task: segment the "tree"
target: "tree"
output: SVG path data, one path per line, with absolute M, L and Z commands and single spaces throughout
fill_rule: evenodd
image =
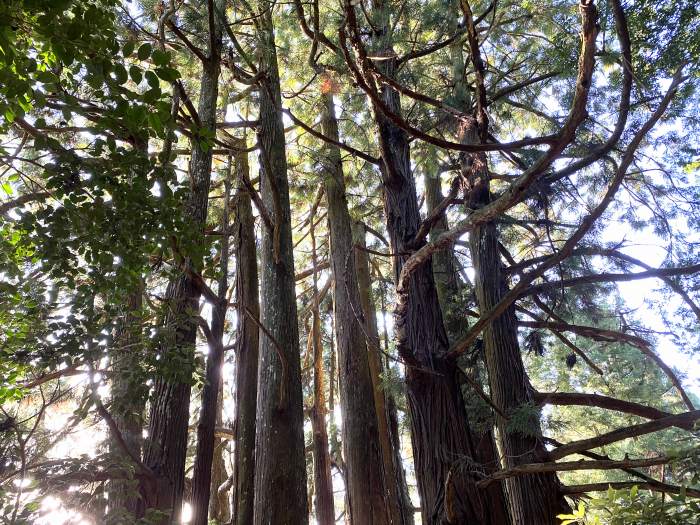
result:
M 184 472 L 189 416 L 189 402 L 197 328 L 196 314 L 202 289 L 201 282 L 202 254 L 196 252 L 180 254 L 181 273 L 170 282 L 166 294 L 168 309 L 162 324 L 167 332 L 159 350 L 166 368 L 166 375 L 156 379 L 150 408 L 148 434 L 149 438 L 144 453 L 144 462 L 156 475 L 155 487 L 144 487 L 143 496 L 146 508 L 155 508 L 171 513 L 171 520 L 179 520 L 184 486 Z M 197 111 L 199 128 L 192 145 L 192 155 L 190 163 L 191 186 L 186 218 L 192 231 L 191 245 L 195 247 L 202 242 L 203 230 L 207 217 L 209 187 L 211 178 L 212 146 L 202 141 L 213 134 L 215 129 L 221 54 L 222 24 L 214 11 L 224 9 L 225 1 L 207 7 L 209 42 L 207 54 L 202 62 L 199 103 Z M 205 492 L 209 492 L 209 482 L 207 478 Z M 219 385 L 209 385 L 216 390 Z
M 247 153 L 243 152 L 245 143 L 239 140 L 238 145 L 240 152 L 235 156 L 236 178 L 238 186 L 236 200 L 236 258 L 238 262 L 238 271 L 237 275 L 238 333 L 236 383 L 236 422 L 237 440 L 234 453 L 234 483 L 232 516 L 238 524 L 248 523 L 252 520 L 254 507 L 255 438 L 258 360 L 259 332 L 258 326 L 260 311 L 258 295 L 258 275 L 254 223 L 252 212 L 250 191 L 246 185 L 249 180 L 249 169 Z
M 259 130 L 262 200 L 272 220 L 263 231 L 261 267 L 261 331 L 256 423 L 255 494 L 254 523 L 307 523 L 306 506 L 306 472 L 304 460 L 302 393 L 296 301 L 294 289 L 294 265 L 284 129 L 282 119 L 282 106 L 272 12 L 272 4 L 262 1 L 254 12 L 260 59 L 257 69 L 267 73 L 260 87 Z

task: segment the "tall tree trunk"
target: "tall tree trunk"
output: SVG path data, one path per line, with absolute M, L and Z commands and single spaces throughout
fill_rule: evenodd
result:
M 325 395 L 325 375 L 323 359 L 323 348 L 321 334 L 321 324 L 316 266 L 317 266 L 316 243 L 314 220 L 314 214 L 312 209 L 309 226 L 312 247 L 313 289 L 312 322 L 309 339 L 313 355 L 313 377 L 314 403 L 311 416 L 313 440 L 314 476 L 315 495 L 314 502 L 317 524 L 322 525 L 333 525 L 335 521 L 333 492 L 328 435 L 326 427 L 326 416 L 328 412 Z
M 473 468 L 474 447 L 470 440 L 469 427 L 460 390 L 455 361 L 443 357 L 449 346 L 430 263 L 414 270 L 405 290 L 401 290 L 397 306 L 395 327 L 399 354 L 406 364 L 407 399 L 410 412 L 415 465 L 422 508 L 423 524 L 428 525 L 443 523 L 482 523 L 483 510 L 481 497 L 469 473 Z M 407 254 L 415 248 L 412 244 L 421 223 L 415 184 L 411 170 L 409 144 L 405 132 L 399 128 L 374 104 L 375 121 L 378 127 L 381 153 L 385 211 L 392 252 L 396 254 L 395 275 L 396 283 Z M 396 61 L 391 42 L 388 6 L 385 2 L 374 2 L 373 9 L 374 26 L 381 29 L 373 31 L 373 52 L 388 58 L 379 62 L 384 74 L 393 77 L 396 67 Z M 401 114 L 399 93 L 384 84 L 381 89 L 382 101 L 393 113 Z M 349 16 L 354 16 L 354 6 L 346 10 Z
M 328 382 L 329 384 L 329 429 L 330 433 L 329 438 L 330 453 L 333 462 L 343 478 L 345 477 L 342 453 L 340 440 L 338 434 L 338 428 L 335 419 L 335 415 L 337 380 L 337 356 L 335 348 L 335 328 L 334 330 L 335 319 L 333 312 L 334 305 L 330 302 L 327 313 L 331 315 L 331 327 L 332 332 L 330 341 Z
M 386 477 L 378 429 L 378 419 L 366 340 L 363 331 L 363 317 L 355 268 L 351 221 L 349 216 L 340 151 L 336 146 L 329 146 L 324 157 L 324 186 L 327 199 L 331 249 L 330 253 L 334 284 L 334 313 L 336 321 L 336 343 L 338 355 L 340 396 L 342 412 L 342 438 L 346 467 L 350 517 L 353 523 L 366 523 L 383 524 L 391 522 L 390 509 L 392 505 L 397 512 L 397 497 L 389 498 L 387 483 L 390 478 Z M 322 128 L 325 134 L 338 142 L 339 135 L 332 94 L 322 94 Z M 394 472 L 392 468 L 386 475 Z
M 259 346 L 259 329 L 256 322 L 260 317 L 257 258 L 254 218 L 252 212 L 251 197 L 242 181 L 249 180 L 248 156 L 246 152 L 236 153 L 235 160 L 236 179 L 239 183 L 236 200 L 236 211 L 237 245 L 236 249 L 237 267 L 238 345 L 236 349 L 236 408 L 235 423 L 236 439 L 234 445 L 234 483 L 232 516 L 234 525 L 246 525 L 252 523 L 254 506 L 255 442 L 257 383 Z M 235 144 L 244 150 L 245 141 L 241 140 Z
M 433 269 L 436 279 L 441 305 L 445 314 L 447 331 L 451 343 L 457 341 L 466 333 L 467 325 L 464 321 L 464 299 L 460 297 L 461 287 L 457 272 L 458 264 L 454 251 L 454 246 L 450 245 L 433 256 Z M 498 470 L 501 466 L 494 435 L 491 411 L 487 409 L 483 415 L 473 410 L 470 414 L 472 425 L 472 441 L 475 445 L 476 451 L 475 459 L 486 473 Z M 449 50 L 452 64 L 453 88 L 449 102 L 466 113 L 472 110 L 474 103 L 467 81 L 462 39 L 458 39 L 449 46 Z M 506 525 L 511 522 L 503 484 L 493 484 L 485 490 L 483 495 L 488 523 Z M 426 179 L 426 202 L 431 212 L 443 201 L 440 175 Z M 449 18 L 450 31 L 458 31 L 458 21 L 462 21 L 462 13 L 459 0 L 452 0 L 453 16 Z M 431 228 L 430 235 L 431 241 L 448 229 L 448 219 L 444 214 Z M 451 117 L 446 117 L 450 131 L 460 136 L 463 141 L 467 138 L 462 132 L 461 120 Z M 469 386 L 464 394 L 465 401 L 473 407 L 481 407 L 481 402 Z M 477 355 L 477 360 L 466 373 L 474 372 L 475 380 L 479 380 L 479 365 L 483 357 Z M 461 160 L 465 161 L 468 157 L 462 155 Z
M 227 489 L 219 493 L 219 488 L 228 480 L 224 456 L 225 440 L 220 438 L 215 438 L 214 443 L 214 455 L 212 467 L 211 483 L 209 507 L 209 518 L 219 525 L 227 524 L 231 520 L 230 505 Z M 223 427 L 223 376 L 219 383 L 216 423 L 217 427 Z
M 487 326 L 483 333 L 485 359 L 489 377 L 490 391 L 493 402 L 508 415 L 530 403 L 534 405 L 533 390 L 524 367 L 518 342 L 515 309 L 512 305 L 507 311 Z M 508 479 L 505 483 L 513 525 L 539 524 L 554 525 L 558 522 L 555 515 L 569 511 L 555 474 L 539 474 Z M 488 223 L 475 228 L 470 235 L 470 247 L 475 273 L 476 296 L 481 312 L 487 312 L 500 301 L 507 292 L 507 287 L 498 248 L 498 235 L 495 223 Z M 547 461 L 547 453 L 541 435 L 539 413 L 535 412 L 527 420 L 527 428 L 517 429 L 510 428 L 507 420 L 497 414 L 496 421 L 506 468 L 519 464 Z M 483 177 L 483 184 L 473 189 L 471 207 L 476 208 L 489 202 L 488 178 Z
M 403 464 L 402 448 L 401 443 L 401 433 L 399 425 L 398 412 L 395 395 L 387 395 L 387 418 L 389 427 L 391 443 L 393 450 L 393 457 L 396 468 L 396 482 L 399 494 L 401 504 L 402 520 L 405 525 L 414 525 L 415 521 L 414 515 L 415 511 L 411 497 Z
M 386 397 L 387 403 L 387 415 L 390 433 L 391 441 L 394 453 L 394 462 L 396 466 L 397 482 L 400 492 L 403 509 L 404 518 L 407 524 L 413 525 L 415 510 L 410 494 L 403 462 L 400 427 L 399 426 L 398 409 L 396 401 L 396 397 L 393 393 L 389 393 Z M 386 300 L 385 296 L 386 288 L 382 286 L 380 296 L 381 313 L 383 321 L 383 334 L 384 352 L 386 356 L 389 356 L 390 347 L 389 336 L 386 323 L 387 316 L 386 311 Z M 384 360 L 387 370 L 390 366 L 388 357 Z M 371 312 L 376 316 L 375 311 Z
M 441 306 L 445 315 L 447 332 L 451 343 L 460 339 L 464 334 L 468 325 L 464 321 L 464 300 L 460 298 L 460 284 L 457 272 L 457 263 L 452 246 L 440 251 L 433 256 L 433 270 Z M 475 445 L 476 459 L 486 473 L 500 469 L 500 462 L 494 435 L 491 414 L 487 413 L 480 417 L 472 412 L 469 416 L 472 423 L 472 441 Z M 494 482 L 484 492 L 485 507 L 490 524 L 507 525 L 510 521 L 507 501 L 503 485 Z M 430 214 L 444 199 L 439 178 L 426 177 L 425 182 L 426 205 Z M 443 216 L 431 229 L 430 236 L 432 241 L 448 228 L 447 218 Z M 468 385 L 464 395 L 467 405 L 478 406 L 482 404 Z M 475 363 L 476 379 L 478 380 L 478 363 Z
M 261 148 L 261 187 L 262 199 L 272 218 L 273 228 L 263 228 L 261 254 L 261 323 L 266 333 L 261 333 L 257 399 L 254 525 L 286 524 L 291 525 L 307 523 L 306 467 L 304 450 L 302 393 L 291 220 L 284 131 L 277 59 L 272 18 L 273 5 L 261 1 L 262 13 L 258 20 L 260 61 L 259 70 L 267 72 L 260 85 L 260 128 L 258 140 Z
M 445 322 L 446 330 L 451 341 L 458 339 L 460 331 L 465 330 L 464 313 L 456 304 L 460 286 L 457 271 L 457 264 L 452 246 L 435 253 L 432 258 L 432 266 L 435 283 Z M 444 197 L 441 187 L 440 175 L 434 176 L 424 176 L 425 203 L 429 214 L 443 201 Z M 440 219 L 435 222 L 430 231 L 430 240 L 432 241 L 448 228 L 447 218 L 443 215 Z
M 114 340 L 114 346 L 111 352 L 113 379 L 111 386 L 111 413 L 117 428 L 121 435 L 124 443 L 136 459 L 141 456 L 142 442 L 143 416 L 147 394 L 143 386 L 143 378 L 138 376 L 142 368 L 141 363 L 143 347 L 141 328 L 142 289 L 140 285 L 137 290 L 130 294 Z M 112 480 L 107 485 L 108 503 L 107 523 L 121 523 L 135 520 L 138 509 L 138 482 L 131 480 Z M 109 452 L 128 464 L 132 460 L 122 451 L 122 446 L 111 439 L 109 445 Z
M 364 225 L 356 222 L 353 227 L 353 239 L 356 246 L 354 259 L 360 296 L 360 302 L 365 320 L 366 335 L 373 392 L 377 414 L 379 440 L 388 492 L 392 523 L 406 525 L 412 525 L 414 521 L 411 501 L 404 498 L 402 489 L 405 484 L 405 480 L 400 449 L 397 445 L 399 440 L 394 440 L 390 420 L 389 408 L 393 401 L 386 396 L 381 384 L 381 379 L 383 372 L 380 343 L 376 318 L 376 309 L 371 293 L 371 284 L 368 254 L 365 250 L 366 246 Z
M 338 390 L 337 363 L 337 353 L 335 349 L 335 317 L 333 314 L 334 306 L 332 301 L 328 306 L 328 312 L 331 317 L 331 335 L 329 347 L 329 409 L 329 444 L 332 464 L 341 478 L 344 486 L 347 487 L 346 469 L 342 449 L 342 445 L 339 435 L 339 430 L 336 421 L 335 409 L 337 401 L 336 391 Z M 346 489 L 343 504 L 343 512 L 348 516 L 349 508 Z
M 143 496 L 145 509 L 156 509 L 169 513 L 170 517 L 160 521 L 164 523 L 179 523 L 184 485 L 184 473 L 189 417 L 191 382 L 194 371 L 194 350 L 197 332 L 197 323 L 191 315 L 198 310 L 201 288 L 191 272 L 201 272 L 202 254 L 191 256 L 186 255 L 182 264 L 189 268 L 169 283 L 166 293 L 167 309 L 163 323 L 164 336 L 158 348 L 163 370 L 155 380 L 149 418 L 148 439 L 144 453 L 144 462 L 156 475 L 155 483 L 144 485 Z M 190 167 L 191 186 L 186 215 L 192 227 L 188 246 L 198 246 L 203 243 L 208 207 L 208 198 L 211 175 L 212 147 L 202 147 L 198 140 L 193 140 Z M 198 111 L 201 127 L 214 135 L 221 53 L 221 28 L 218 15 L 213 17 L 217 21 L 211 40 L 213 48 L 209 50 L 209 59 L 203 64 Z M 216 0 L 217 8 L 223 11 L 225 0 Z
M 539 412 L 533 409 L 526 419 L 525 428 L 511 428 L 504 414 L 508 416 L 520 409 L 531 410 L 527 405 L 534 405 L 533 390 L 523 364 L 517 336 L 515 306 L 511 305 L 504 314 L 492 321 L 483 331 L 484 353 L 492 401 L 502 412 L 495 415 L 506 469 L 520 463 L 547 461 L 548 455 L 541 436 Z M 558 522 L 556 515 L 569 511 L 555 473 L 507 479 L 505 485 L 511 520 L 514 525 L 540 524 L 553 525 Z M 475 289 L 478 306 L 482 314 L 491 310 L 504 296 L 508 290 L 499 251 L 498 232 L 495 222 L 478 225 L 470 233 L 469 245 L 475 274 Z M 471 62 L 475 72 L 476 94 L 473 105 L 475 117 L 462 120 L 457 129 L 458 138 L 462 144 L 484 143 L 488 136 L 488 118 L 484 82 L 485 68 L 480 53 L 477 33 L 468 3 L 458 4 L 467 22 L 467 39 L 470 45 Z M 490 204 L 490 176 L 487 156 L 483 153 L 460 155 L 461 173 L 469 182 L 468 208 L 474 210 Z M 463 58 L 461 48 L 453 47 L 453 66 L 455 70 L 455 85 L 462 91 L 456 95 L 458 106 L 467 97 L 468 89 L 462 71 Z M 485 452 L 494 454 L 495 445 L 487 442 Z
M 227 294 L 228 286 L 229 237 L 230 164 L 224 179 L 225 188 L 223 212 L 221 227 L 223 233 L 220 246 L 220 273 L 217 293 L 218 303 L 213 306 L 209 345 L 209 353 L 206 360 L 205 379 L 202 394 L 200 418 L 197 428 L 197 445 L 194 463 L 192 500 L 192 525 L 207 525 L 211 488 L 212 468 L 216 443 L 215 434 L 219 400 L 219 395 L 224 357 L 223 339 L 226 314 L 228 307 Z

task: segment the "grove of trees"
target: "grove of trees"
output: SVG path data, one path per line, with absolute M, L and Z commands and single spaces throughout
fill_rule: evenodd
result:
M 4 0 L 0 2 L 0 523 L 316 525 L 427 525 L 700 524 L 700 8 L 691 0 Z

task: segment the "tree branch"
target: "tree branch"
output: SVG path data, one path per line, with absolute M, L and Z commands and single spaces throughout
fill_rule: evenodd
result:
M 585 406 L 596 407 L 625 413 L 654 420 L 662 419 L 673 416 L 670 413 L 645 405 L 597 394 L 560 392 L 535 392 L 534 397 L 535 402 L 539 405 L 580 406 Z M 691 422 L 681 421 L 673 425 L 684 430 L 692 431 L 694 427 Z
M 562 322 L 555 322 L 549 321 L 545 322 L 535 321 L 518 321 L 518 325 L 537 328 L 551 328 L 561 331 L 569 331 L 597 341 L 610 342 L 621 342 L 629 344 L 636 347 L 645 355 L 654 361 L 657 365 L 666 375 L 677 390 L 686 405 L 692 411 L 696 409 L 674 371 L 653 351 L 649 342 L 638 336 L 617 331 L 600 328 L 581 325 L 575 325 Z
M 405 287 L 412 272 L 427 261 L 434 252 L 452 245 L 457 238 L 479 225 L 493 220 L 520 201 L 527 193 L 530 187 L 551 164 L 574 138 L 578 126 L 585 120 L 588 95 L 593 72 L 595 49 L 597 12 L 594 6 L 589 3 L 581 6 L 583 32 L 582 39 L 582 51 L 579 62 L 579 69 L 574 100 L 569 115 L 554 144 L 528 169 L 513 182 L 503 194 L 489 204 L 471 213 L 467 218 L 451 229 L 443 233 L 436 239 L 415 252 L 404 264 L 396 287 L 401 290 Z
M 625 282 L 629 281 L 653 278 L 660 278 L 700 273 L 700 264 L 673 268 L 659 268 L 648 270 L 643 272 L 618 274 L 614 273 L 591 274 L 557 281 L 549 281 L 532 286 L 522 291 L 521 296 L 536 294 L 552 288 L 558 289 L 572 287 L 584 284 L 588 284 L 608 282 Z
M 664 464 L 669 463 L 673 458 L 663 455 L 655 457 L 635 460 L 601 460 L 560 462 L 535 463 L 518 465 L 509 469 L 497 471 L 486 478 L 476 483 L 477 487 L 481 488 L 485 488 L 494 482 L 518 476 L 566 471 L 593 470 L 610 470 L 628 468 L 638 468 Z
M 468 349 L 484 328 L 496 318 L 503 314 L 510 305 L 522 295 L 532 281 L 544 274 L 545 271 L 553 267 L 569 256 L 577 244 L 601 216 L 613 199 L 622 183 L 627 170 L 633 161 L 637 148 L 648 133 L 665 112 L 680 84 L 685 80 L 682 76 L 682 65 L 677 71 L 668 90 L 660 104 L 652 115 L 633 138 L 603 198 L 590 214 L 586 216 L 572 236 L 566 241 L 561 249 L 536 268 L 527 273 L 522 275 L 518 283 L 488 312 L 483 313 L 480 319 L 472 327 L 464 338 L 456 343 L 449 351 L 448 355 L 455 357 Z M 471 217 L 484 210 L 490 208 L 493 204 L 477 210 Z M 500 198 L 493 203 L 500 202 Z M 408 263 L 404 267 L 405 272 Z
M 564 457 L 584 451 L 596 448 L 630 438 L 648 434 L 662 430 L 672 426 L 693 425 L 700 417 L 700 411 L 692 411 L 681 414 L 672 415 L 652 421 L 616 430 L 591 438 L 572 442 L 557 448 L 549 452 L 549 457 L 555 461 Z

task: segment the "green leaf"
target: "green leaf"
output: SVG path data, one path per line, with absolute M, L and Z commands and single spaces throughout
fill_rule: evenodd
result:
M 159 87 L 155 87 L 146 91 L 142 96 L 143 101 L 149 104 L 155 103 L 162 95 L 162 92 Z
M 160 68 L 156 69 L 156 73 L 159 77 L 165 81 L 171 82 L 179 78 L 180 76 L 179 72 L 175 69 L 167 67 L 165 68 Z
M 167 65 L 170 61 L 170 53 L 157 49 L 153 51 L 152 56 L 153 61 L 156 66 L 163 66 Z
M 139 48 L 137 54 L 139 60 L 144 60 L 148 59 L 151 54 L 152 50 L 152 45 L 149 43 L 143 43 Z
M 154 72 L 149 70 L 150 71 L 146 71 L 145 76 L 148 83 L 153 89 L 158 88 L 160 84 L 158 77 Z
M 115 65 L 114 73 L 115 79 L 118 84 L 122 85 L 128 80 L 129 76 L 124 66 L 120 64 Z
M 129 70 L 129 74 L 132 80 L 135 84 L 139 84 L 142 80 L 143 78 L 143 74 L 142 70 L 138 67 L 134 65 L 132 65 Z
M 150 127 L 154 129 L 158 134 L 162 133 L 163 129 L 163 124 L 160 118 L 157 113 L 149 113 L 147 116 L 148 122 Z
M 122 53 L 125 58 L 131 56 L 134 51 L 135 47 L 135 41 L 131 40 L 127 41 L 123 48 Z
M 53 73 L 49 71 L 42 71 L 37 74 L 36 79 L 40 82 L 46 84 L 53 83 L 57 83 L 59 80 L 57 76 Z

